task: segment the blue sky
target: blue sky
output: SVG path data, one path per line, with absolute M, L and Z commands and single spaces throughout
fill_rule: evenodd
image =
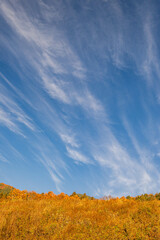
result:
M 56 194 L 62 192 L 70 194 L 74 191 L 100 197 L 104 195 L 121 196 L 160 192 L 160 63 L 159 33 L 160 25 L 160 3 L 155 0 L 150 1 L 98 0 L 63 0 L 33 0 L 0 0 L 0 181 L 14 186 L 20 189 L 34 190 L 38 192 L 47 192 L 51 190 Z

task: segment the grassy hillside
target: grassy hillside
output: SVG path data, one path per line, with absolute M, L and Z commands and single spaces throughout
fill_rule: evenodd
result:
M 12 191 L 6 197 L 2 197 L 0 201 L 0 239 L 24 239 L 28 240 L 37 239 L 46 239 L 50 240 L 65 239 L 67 240 L 72 239 L 74 240 L 79 239 L 97 239 L 95 240 L 104 239 L 128 239 L 126 240 L 135 239 L 149 239 L 160 239 L 160 201 L 155 196 L 151 195 L 147 199 L 146 195 L 141 195 L 144 197 L 130 198 L 129 196 L 127 200 L 125 197 L 112 199 L 106 201 L 104 200 L 90 199 L 85 196 L 81 198 L 74 194 L 70 197 L 64 194 L 55 195 L 51 192 L 37 196 L 35 192 L 20 191 L 11 188 Z M 3 185 L 1 189 L 4 189 Z

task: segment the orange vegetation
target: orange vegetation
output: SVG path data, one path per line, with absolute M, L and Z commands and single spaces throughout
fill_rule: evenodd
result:
M 77 195 L 70 197 L 64 194 L 56 195 L 51 192 L 44 194 L 38 194 L 34 192 L 20 191 L 15 189 L 5 198 L 1 197 L 0 206 L 0 239 L 23 239 L 30 240 L 34 239 L 45 240 L 54 240 L 63 239 L 69 240 L 71 239 L 76 240 L 110 239 L 119 240 L 124 239 L 129 240 L 140 239 L 145 240 L 160 239 L 160 200 L 155 199 L 140 201 L 134 198 L 126 199 L 125 197 L 107 200 L 91 200 L 87 198 L 80 199 Z

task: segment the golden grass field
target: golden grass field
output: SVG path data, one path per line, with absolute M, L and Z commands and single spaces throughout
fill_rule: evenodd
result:
M 118 199 L 112 199 L 107 201 L 103 200 L 98 200 L 80 199 L 77 197 L 61 197 L 61 198 L 30 200 L 20 199 L 1 199 L 0 204 L 0 240 L 7 239 L 25 239 L 29 240 L 36 239 L 42 240 L 65 239 L 67 240 L 72 239 L 86 240 L 97 239 L 95 240 L 104 239 L 129 239 L 127 240 L 135 239 L 139 240 L 142 239 L 147 240 L 156 239 L 160 239 L 160 201 L 155 199 L 150 201 L 139 201 L 132 199 L 129 200 L 124 198 Z

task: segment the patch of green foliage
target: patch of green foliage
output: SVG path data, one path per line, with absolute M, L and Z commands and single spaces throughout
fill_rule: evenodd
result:
M 87 193 L 81 194 L 74 192 L 69 196 L 75 196 L 76 195 L 81 199 L 88 198 L 86 199 L 94 200 L 96 198 L 89 196 L 85 194 Z
M 11 192 L 14 188 L 8 185 L 6 185 L 2 183 L 0 183 L 0 198 L 7 198 L 7 197 Z

